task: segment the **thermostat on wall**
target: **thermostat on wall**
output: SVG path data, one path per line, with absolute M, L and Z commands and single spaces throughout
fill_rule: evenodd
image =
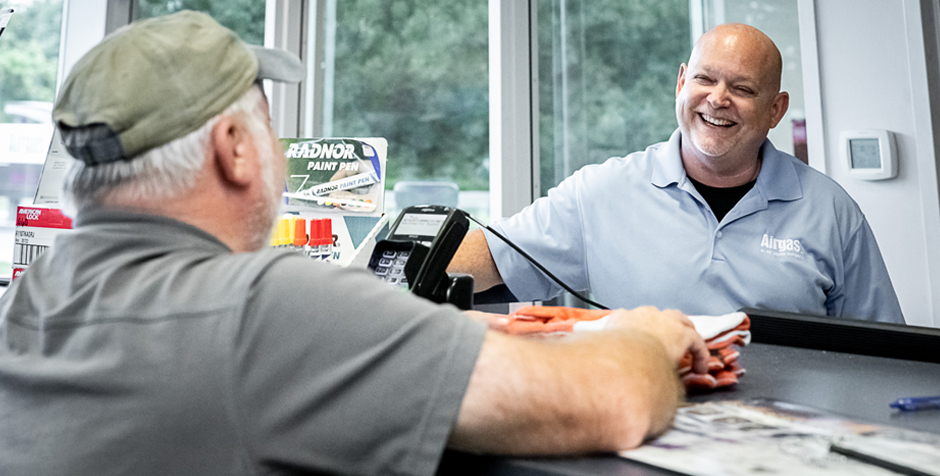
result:
M 869 130 L 843 131 L 840 135 L 840 153 L 851 177 L 866 180 L 881 180 L 895 178 L 898 172 L 896 147 L 894 135 L 891 131 L 874 129 Z

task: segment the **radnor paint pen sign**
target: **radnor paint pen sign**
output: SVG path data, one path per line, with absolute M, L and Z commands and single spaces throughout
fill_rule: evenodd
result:
M 288 162 L 288 173 L 285 196 L 289 205 L 299 206 L 318 212 L 336 212 L 349 215 L 380 216 L 384 210 L 384 193 L 387 141 L 381 138 L 321 138 L 317 139 L 280 139 Z

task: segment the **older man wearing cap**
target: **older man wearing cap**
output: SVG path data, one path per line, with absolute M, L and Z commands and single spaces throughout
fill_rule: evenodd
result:
M 461 312 L 393 291 L 362 272 L 336 268 L 263 247 L 277 211 L 285 164 L 271 127 L 259 79 L 295 82 L 303 77 L 300 61 L 282 52 L 249 47 L 205 15 L 187 12 L 137 23 L 112 34 L 76 64 L 62 88 L 53 114 L 69 152 L 77 159 L 66 180 L 65 197 L 75 213 L 75 232 L 62 236 L 0 299 L 0 475 L 194 474 L 201 475 L 328 473 L 371 474 L 433 474 L 444 447 L 509 454 L 572 453 L 629 448 L 667 427 L 681 394 L 675 373 L 679 357 L 692 351 L 702 372 L 707 351 L 685 315 L 648 308 L 618 312 L 608 330 L 572 339 L 531 341 L 498 334 Z

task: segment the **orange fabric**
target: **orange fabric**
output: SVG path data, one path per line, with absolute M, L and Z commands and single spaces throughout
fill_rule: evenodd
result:
M 710 374 L 702 374 L 688 373 L 680 377 L 687 391 L 691 393 L 692 392 L 702 391 L 715 389 L 717 386 L 717 380 Z
M 750 324 L 749 318 L 745 318 L 743 322 L 734 328 L 721 333 L 706 341 L 711 356 L 708 362 L 708 374 L 695 374 L 691 372 L 692 354 L 687 354 L 680 360 L 678 372 L 686 388 L 690 393 L 707 391 L 736 385 L 740 376 L 744 375 L 745 370 L 739 363 L 740 354 L 739 347 L 746 345 Z M 590 310 L 566 307 L 544 306 L 526 306 L 507 316 L 510 320 L 503 332 L 514 335 L 541 335 L 555 333 L 572 333 L 576 322 L 597 320 L 609 314 L 609 310 Z
M 749 335 L 750 318 L 745 318 L 741 324 L 705 341 L 711 355 L 709 361 L 709 378 L 702 378 L 691 373 L 691 355 L 682 361 L 679 370 L 687 390 L 691 393 L 709 391 L 720 388 L 730 387 L 736 385 L 740 376 L 744 376 L 745 370 L 739 361 L 740 355 L 739 347 L 746 345 L 745 335 Z
M 591 321 L 599 319 L 609 314 L 610 310 L 590 310 L 566 307 L 544 306 L 526 306 L 507 316 L 511 320 L 504 330 L 507 334 L 518 335 L 541 334 L 559 332 L 568 333 L 572 332 L 575 323 L 581 321 Z
M 599 319 L 608 315 L 612 311 L 606 310 L 593 310 L 556 306 L 526 306 L 515 311 L 512 316 L 522 317 L 546 321 L 560 321 L 570 320 L 581 321 L 591 321 Z

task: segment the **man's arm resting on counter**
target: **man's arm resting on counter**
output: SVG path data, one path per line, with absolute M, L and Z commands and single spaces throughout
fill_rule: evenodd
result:
M 467 235 L 464 239 L 447 268 L 447 272 L 458 272 L 472 275 L 474 279 L 474 292 L 480 292 L 503 283 L 502 278 L 496 266 L 482 230 L 477 229 Z
M 663 322 L 669 317 L 650 309 L 640 309 L 640 316 L 623 311 L 626 324 L 609 330 L 580 334 L 558 339 L 526 339 L 488 332 L 462 404 L 457 423 L 450 437 L 449 447 L 478 452 L 521 455 L 570 454 L 627 449 L 639 445 L 642 441 L 667 429 L 682 398 L 682 388 L 676 374 L 678 358 L 688 350 L 696 356 L 696 367 L 704 372 L 707 348 L 690 323 Z

